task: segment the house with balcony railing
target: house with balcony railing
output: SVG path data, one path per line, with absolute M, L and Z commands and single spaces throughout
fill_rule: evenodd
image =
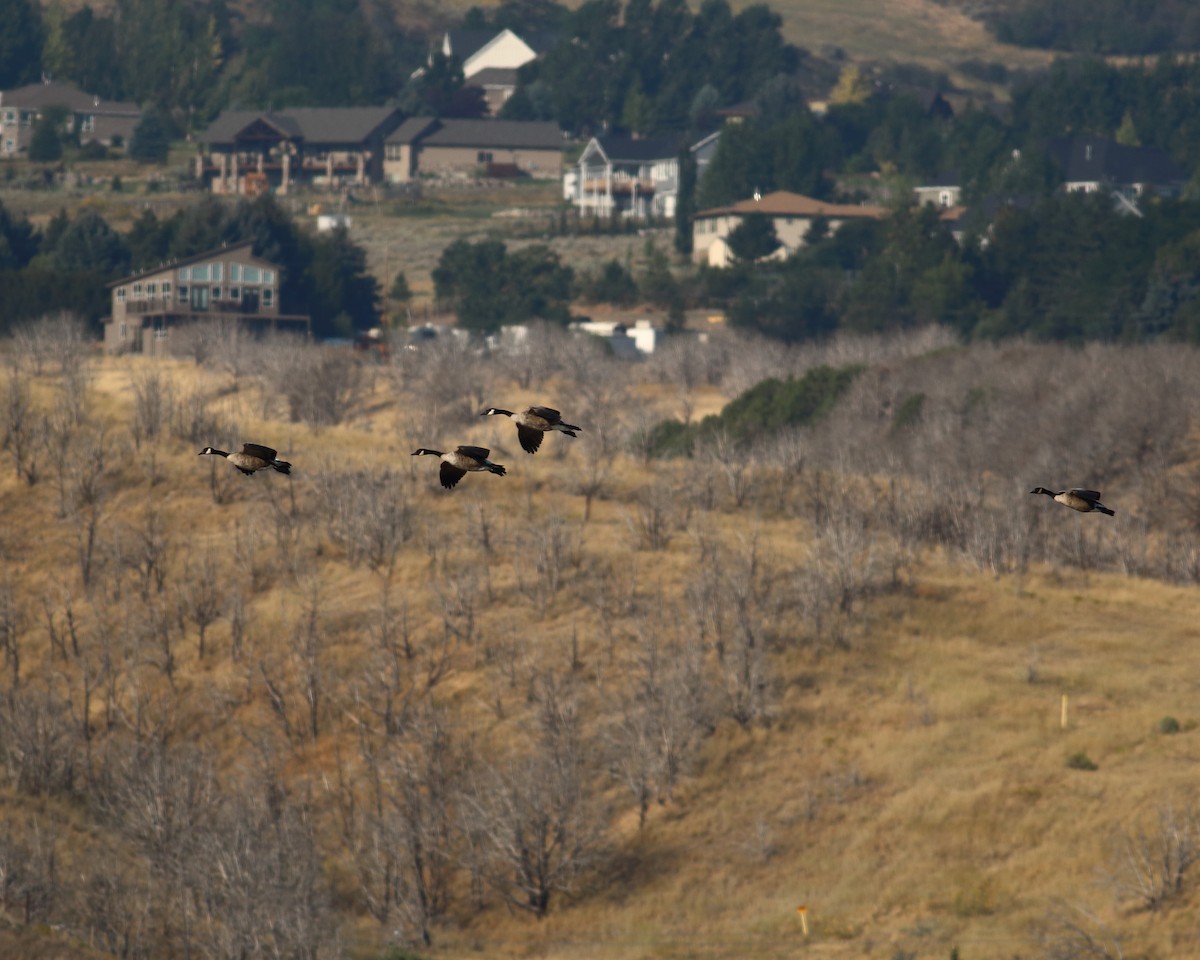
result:
M 309 316 L 283 313 L 280 306 L 281 267 L 254 255 L 251 240 L 166 263 L 110 284 L 112 314 L 104 322 L 104 347 L 109 352 L 133 351 L 153 354 L 166 353 L 172 333 L 185 325 L 206 323 L 232 335 L 255 335 L 273 331 L 309 334 L 311 326 Z
M 712 133 L 692 145 L 678 137 L 638 138 L 616 135 L 593 137 L 586 146 L 575 165 L 564 178 L 564 196 L 584 215 L 631 217 L 635 219 L 670 218 L 674 216 L 679 186 L 679 158 L 684 150 L 690 150 L 696 161 L 699 178 L 715 150 L 719 133 Z

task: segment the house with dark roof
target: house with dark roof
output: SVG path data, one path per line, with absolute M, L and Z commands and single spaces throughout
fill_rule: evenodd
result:
M 727 242 L 728 235 L 750 217 L 763 216 L 771 218 L 780 244 L 776 254 L 781 260 L 806 245 L 808 232 L 817 220 L 824 220 L 832 234 L 848 221 L 865 219 L 878 220 L 888 215 L 886 208 L 867 205 L 834 204 L 786 191 L 777 191 L 728 205 L 700 211 L 693 217 L 693 260 L 714 267 L 727 267 L 734 259 Z
M 690 150 L 697 163 L 697 178 L 701 177 L 716 148 L 720 135 L 719 130 L 690 145 L 680 137 L 635 138 L 622 135 L 605 135 L 591 138 L 574 167 L 564 178 L 564 196 L 584 215 L 631 217 L 637 219 L 674 217 L 679 185 L 679 159 L 684 149 Z
M 564 138 L 561 129 L 554 122 L 414 117 L 407 120 L 388 137 L 385 143 L 384 176 L 388 182 L 402 183 L 420 176 L 448 177 L 479 176 L 524 176 L 541 179 L 561 177 Z
M 168 262 L 109 284 L 112 314 L 104 320 L 104 349 L 109 352 L 133 351 L 154 354 L 166 353 L 172 332 L 186 325 L 206 323 L 234 334 L 255 335 L 272 330 L 308 334 L 311 328 L 309 316 L 283 314 L 280 309 L 281 267 L 254 255 L 251 240 Z
M 103 100 L 98 96 L 84 92 L 74 84 L 48 80 L 0 93 L 0 156 L 13 157 L 28 151 L 33 126 L 46 110 L 53 107 L 64 107 L 70 114 L 69 129 L 78 131 L 80 143 L 96 142 L 109 146 L 126 146 L 143 114 L 135 103 Z
M 1187 180 L 1186 172 L 1166 153 L 1156 148 L 1127 146 L 1096 136 L 1050 138 L 1046 144 L 1047 153 L 1062 173 L 1064 190 L 1088 192 L 1109 191 L 1130 202 L 1149 196 L 1178 196 Z
M 394 107 L 351 107 L 343 108 L 298 108 L 281 111 L 223 111 L 199 138 L 200 152 L 196 160 L 196 176 L 215 194 L 256 194 L 270 189 L 285 195 L 292 186 L 303 184 L 335 188 L 352 184 L 377 183 L 383 179 L 384 141 L 401 124 L 402 114 Z

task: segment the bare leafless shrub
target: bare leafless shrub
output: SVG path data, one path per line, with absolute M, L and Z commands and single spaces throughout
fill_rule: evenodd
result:
M 44 448 L 39 436 L 44 432 L 45 416 L 35 408 L 29 386 L 25 376 L 15 367 L 10 370 L 6 385 L 3 410 L 3 447 L 11 455 L 16 475 L 30 485 L 35 485 L 40 478 L 41 468 L 39 460 Z
M 1092 911 L 1077 905 L 1060 904 L 1051 910 L 1043 921 L 1038 925 L 1038 939 L 1048 960 L 1124 960 L 1125 956 L 1121 939 L 1106 926 Z
M 440 615 L 443 629 L 443 639 L 446 644 L 455 643 L 478 652 L 479 615 L 481 611 L 481 590 L 477 573 L 472 567 L 467 567 L 457 570 L 446 570 L 433 586 L 436 608 Z
M 554 896 L 571 893 L 578 878 L 597 865 L 606 850 L 604 817 L 588 784 L 592 774 L 586 763 L 588 744 L 583 740 L 575 702 L 551 681 L 543 681 L 539 694 L 539 735 L 529 751 L 506 762 L 486 763 L 463 797 L 481 855 L 481 878 L 509 905 L 543 918 Z
M 114 850 L 87 859 L 76 882 L 72 922 L 68 923 L 73 932 L 96 950 L 128 960 L 150 960 L 162 946 L 154 928 L 156 900 L 153 886 L 139 866 L 131 866 Z
M 216 438 L 231 435 L 234 431 L 226 421 L 212 409 L 208 396 L 201 389 L 191 388 L 170 397 L 167 415 L 167 428 L 173 436 L 191 443 L 208 445 L 214 442 Z
M 210 550 L 198 559 L 189 556 L 185 566 L 184 575 L 177 588 L 177 593 L 182 626 L 184 622 L 194 623 L 198 631 L 197 653 L 202 661 L 207 653 L 206 639 L 208 628 L 220 618 L 226 607 L 225 589 L 220 576 L 218 562 Z
M 475 423 L 483 407 L 494 404 L 505 406 L 492 396 L 497 384 L 497 369 L 491 358 L 477 345 L 466 339 L 450 336 L 422 345 L 418 351 L 401 351 L 396 354 L 391 369 L 393 381 L 399 389 L 417 402 L 405 431 L 409 435 L 439 434 Z
M 170 410 L 175 398 L 173 384 L 155 367 L 132 378 L 134 404 L 134 414 L 130 429 L 136 449 L 141 450 L 143 443 L 148 443 L 153 447 L 164 431 Z
M 15 330 L 13 336 L 14 353 L 22 367 L 31 367 L 34 374 L 40 375 L 48 368 L 53 368 L 61 374 L 69 376 L 84 366 L 90 351 L 91 340 L 87 334 L 86 323 L 82 318 L 67 311 L 60 311 L 22 325 Z
M 1118 899 L 1133 903 L 1144 909 L 1154 911 L 1181 894 L 1185 877 L 1200 859 L 1200 808 L 1192 800 L 1183 805 L 1165 804 L 1156 809 L 1155 823 L 1151 825 L 1141 824 L 1116 830 L 1112 848 L 1109 853 L 1108 876 Z
M 394 471 L 340 470 L 325 468 L 315 471 L 313 488 L 317 514 L 324 522 L 327 533 L 334 544 L 344 551 L 350 564 L 365 563 L 374 571 L 388 576 L 393 568 L 399 551 L 415 534 L 415 510 L 406 495 L 402 476 Z
M 302 957 L 306 960 L 330 960 L 339 954 L 329 892 L 324 879 L 312 809 L 289 798 L 280 782 L 251 782 L 227 789 L 196 864 L 193 900 L 198 912 L 193 936 L 204 955 L 219 957 Z
M 626 521 L 638 548 L 653 551 L 665 550 L 674 535 L 686 527 L 688 518 L 683 505 L 670 487 L 659 482 L 641 489 L 635 495 L 633 507 L 627 512 Z
M 432 924 L 449 906 L 454 865 L 455 799 L 463 778 L 462 752 L 455 745 L 444 717 L 427 707 L 414 714 L 401 739 L 375 737 L 362 728 L 360 738 L 361 769 L 352 778 L 340 763 L 336 799 L 343 839 L 354 863 L 361 898 L 375 920 L 392 928 L 394 939 L 403 944 L 430 945 Z
M 532 602 L 543 607 L 553 602 L 570 574 L 579 571 L 583 556 L 583 535 L 581 527 L 557 515 L 539 516 L 537 523 L 525 529 L 517 538 L 514 560 L 519 590 Z
M 264 377 L 264 395 L 285 399 L 290 419 L 314 426 L 328 426 L 342 423 L 361 396 L 362 372 L 360 361 L 347 349 L 315 345 L 293 337 L 278 337 L 261 343 L 257 349 Z
M 19 599 L 11 574 L 6 574 L 0 581 L 0 652 L 3 656 L 3 664 L 6 675 L 5 694 L 10 697 L 21 685 L 21 641 L 28 622 L 28 613 Z
M 72 727 L 69 708 L 56 693 L 25 686 L 10 693 L 11 708 L 0 712 L 1 750 L 11 779 L 20 791 L 34 795 L 72 793 L 76 788 L 81 762 L 79 743 L 76 732 Z
M 64 886 L 59 849 L 59 834 L 52 821 L 35 820 L 29 824 L 21 824 L 15 831 L 13 820 L 8 820 L 0 837 L 0 901 L 9 915 L 19 917 L 23 925 L 47 924 L 58 916 L 64 893 Z

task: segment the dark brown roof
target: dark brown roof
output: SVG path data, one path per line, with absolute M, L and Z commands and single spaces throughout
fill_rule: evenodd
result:
M 385 142 L 395 144 L 412 143 L 423 135 L 432 127 L 439 123 L 438 119 L 434 117 L 417 116 L 408 118 L 392 133 L 387 138 Z
M 92 94 L 86 93 L 74 84 L 58 81 L 50 81 L 29 85 L 0 93 L 2 105 L 21 108 L 40 109 L 50 106 L 64 105 L 73 111 L 108 115 L 113 114 L 140 116 L 141 110 L 135 103 L 114 101 L 108 102 Z
M 226 256 L 237 251 L 252 248 L 253 241 L 247 240 L 213 249 L 189 256 L 165 262 L 156 267 L 128 276 L 107 284 L 108 288 L 124 285 L 141 279 L 145 277 L 159 274 L 165 271 L 212 259 L 218 256 Z M 266 266 L 281 272 L 279 265 L 250 254 L 245 261 Z
M 422 146 L 519 148 L 530 149 L 561 149 L 564 144 L 562 132 L 556 123 L 548 121 L 520 121 L 481 119 L 449 119 L 411 118 L 387 139 L 387 143 L 412 143 L 420 139 Z
M 297 108 L 275 112 L 253 111 L 223 111 L 200 137 L 201 141 L 208 144 L 232 144 L 237 136 L 258 119 L 276 129 L 285 138 L 303 140 L 311 144 L 355 144 L 364 142 L 379 132 L 389 133 L 392 125 L 399 122 L 399 110 L 391 107 L 349 107 L 345 108 Z

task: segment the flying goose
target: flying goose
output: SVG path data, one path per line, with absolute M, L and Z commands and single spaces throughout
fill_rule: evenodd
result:
M 1077 488 L 1055 492 L 1039 486 L 1030 491 L 1031 494 L 1044 494 L 1051 497 L 1057 502 L 1080 512 L 1088 512 L 1097 511 L 1110 516 L 1114 516 L 1116 512 L 1100 503 L 1101 492 Z
M 582 428 L 562 422 L 560 411 L 544 406 L 531 406 L 518 413 L 505 409 L 492 407 L 482 412 L 480 416 L 503 415 L 511 417 L 516 425 L 520 445 L 529 454 L 537 453 L 545 432 L 552 431 L 562 432 L 571 437 L 575 437 Z
M 269 467 L 283 474 L 290 474 L 291 463 L 277 459 L 277 450 L 254 443 L 244 443 L 240 452 L 229 453 L 207 445 L 198 455 L 214 455 L 225 457 L 237 470 L 248 476 L 259 470 Z
M 412 456 L 428 455 L 440 458 L 440 484 L 447 489 L 451 489 L 469 472 L 488 471 L 503 477 L 506 473 L 505 466 L 488 461 L 489 449 L 473 446 L 458 446 L 454 451 L 444 452 L 426 448 L 420 448 L 413 452 Z

